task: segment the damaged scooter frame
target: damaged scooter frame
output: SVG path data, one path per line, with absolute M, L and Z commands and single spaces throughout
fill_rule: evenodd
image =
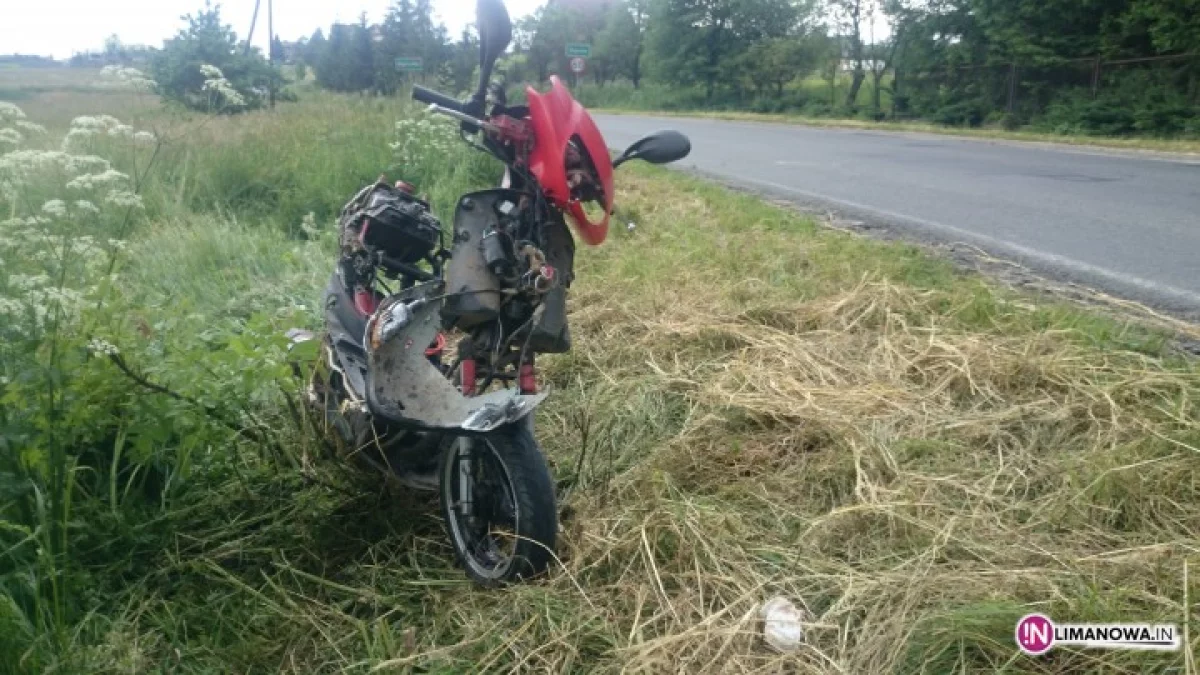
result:
M 544 93 L 528 87 L 525 103 L 509 106 L 503 85 L 490 86 L 493 67 L 512 41 L 512 24 L 502 0 L 477 0 L 481 74 L 476 92 L 463 101 L 414 84 L 412 97 L 454 124 L 470 147 L 487 153 L 505 166 L 499 185 L 460 196 L 449 233 L 413 184 L 382 178 L 358 191 L 338 215 L 338 258 L 323 297 L 325 330 L 320 338 L 303 330 L 290 333 L 297 374 L 306 378 L 306 400 L 314 428 L 340 458 L 389 477 L 405 488 L 437 492 L 451 547 L 469 578 L 485 587 L 542 575 L 552 565 L 559 526 L 555 481 L 534 433 L 534 412 L 548 396 L 538 382 L 538 358 L 571 351 L 567 298 L 573 280 L 576 236 L 590 247 L 604 242 L 614 207 L 614 168 L 632 160 L 661 164 L 681 159 L 691 150 L 688 138 L 671 131 L 645 137 L 614 160 L 594 120 L 556 77 Z M 308 377 L 299 363 L 307 357 L 315 362 Z
M 440 308 L 445 284 L 440 280 L 414 287 L 385 301 L 370 319 L 364 340 L 368 357 L 366 389 L 370 408 L 394 422 L 430 431 L 461 431 L 468 434 L 484 434 L 520 421 L 534 411 L 548 396 L 544 393 L 528 395 L 515 388 L 496 391 L 472 397 L 465 397 L 426 356 L 426 347 L 434 341 L 442 323 Z

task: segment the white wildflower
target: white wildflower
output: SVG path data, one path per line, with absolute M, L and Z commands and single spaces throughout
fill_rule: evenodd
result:
M 310 212 L 302 218 L 301 225 L 301 230 L 311 237 L 316 235 L 319 231 L 316 222 L 316 217 L 314 212 Z
M 25 120 L 17 120 L 14 124 L 19 129 L 31 134 L 43 135 L 47 133 L 46 128 L 41 125 Z
M 109 161 L 101 157 L 93 155 L 68 155 L 64 162 L 65 169 L 72 173 L 81 173 L 86 172 L 91 173 L 108 171 L 111 167 Z
M 203 85 L 203 90 L 219 95 L 227 107 L 237 108 L 245 106 L 246 102 L 241 93 L 237 91 L 218 68 L 211 65 L 205 64 L 200 66 L 200 70 L 206 79 Z
M 156 143 L 157 139 L 153 133 L 146 131 L 139 131 L 134 133 L 132 137 L 135 142 L 145 145 L 152 145 Z
M 84 174 L 73 179 L 67 183 L 66 187 L 70 189 L 87 190 L 106 187 L 112 184 L 130 180 L 127 175 L 113 169 L 108 169 L 102 173 L 96 174 Z
M 48 287 L 41 290 L 39 295 L 44 304 L 49 305 L 56 304 L 65 309 L 73 309 L 79 307 L 82 303 L 84 299 L 83 293 L 75 289 L 59 287 Z
M 23 140 L 22 135 L 14 129 L 10 128 L 0 129 L 0 145 L 8 145 L 17 146 L 21 144 Z
M 54 199 L 46 202 L 42 207 L 42 212 L 52 217 L 65 217 L 67 213 L 67 204 L 62 200 L 58 199 Z
M 18 330 L 31 328 L 42 331 L 53 319 L 60 328 L 76 322 L 85 306 L 85 293 L 75 289 L 38 285 L 42 281 L 50 281 L 43 274 L 36 277 L 18 278 L 16 283 L 24 285 L 27 289 L 20 300 L 0 297 L 0 314 L 26 319 L 25 326 L 19 328 L 16 321 L 5 322 Z M 91 286 L 86 292 L 93 293 L 97 290 Z M 14 280 L 10 277 L 10 285 Z
M 79 148 L 82 140 L 95 136 L 99 133 L 97 130 L 89 128 L 72 128 L 64 138 L 61 145 L 62 151 L 68 151 L 74 148 Z
M 68 151 L 79 146 L 87 139 L 93 136 L 106 133 L 115 136 L 127 136 L 133 131 L 132 127 L 122 124 L 117 118 L 107 115 L 99 115 L 97 116 L 80 116 L 73 119 L 71 123 L 71 128 L 62 143 L 62 151 Z
M 92 236 L 72 237 L 67 245 L 72 255 L 83 262 L 88 270 L 96 270 L 107 263 L 107 251 L 99 245 Z
M 131 208 L 138 209 L 145 208 L 142 199 L 139 195 L 127 190 L 119 190 L 111 190 L 105 199 L 105 202 L 120 208 Z
M 21 274 L 11 274 L 8 278 L 8 286 L 19 291 L 28 292 L 48 286 L 51 281 L 49 276 L 44 274 L 29 275 Z
M 0 120 L 20 120 L 26 117 L 23 111 L 17 105 L 4 101 L 0 101 Z
M 0 156 L 0 175 L 5 174 L 19 177 L 37 170 L 57 164 L 55 153 L 45 153 L 27 150 L 22 150 Z
M 97 356 L 117 356 L 120 352 L 116 346 L 105 340 L 98 338 L 94 338 L 89 341 L 87 346 L 90 351 Z
M 100 73 L 101 78 L 112 84 L 129 87 L 137 90 L 150 91 L 156 84 L 153 80 L 148 78 L 142 71 L 133 68 L 111 65 L 103 68 Z
M 71 123 L 71 128 L 91 129 L 99 131 L 105 131 L 121 125 L 121 121 L 116 118 L 108 115 L 100 115 L 96 116 L 80 116 L 73 119 Z
M 87 200 L 78 200 L 74 202 L 74 207 L 78 212 L 88 214 L 97 214 L 101 211 L 95 204 Z
M 11 316 L 21 314 L 25 309 L 25 305 L 15 299 L 0 297 L 0 316 Z
M 23 184 L 31 175 L 49 171 L 60 171 L 77 172 L 83 168 L 100 167 L 107 167 L 107 162 L 93 157 L 76 157 L 60 151 L 20 150 L 0 156 L 0 180 L 6 178 Z

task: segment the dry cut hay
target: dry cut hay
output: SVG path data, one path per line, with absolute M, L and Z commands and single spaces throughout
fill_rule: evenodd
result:
M 1011 637 L 1016 618 L 1035 607 L 1063 619 L 1180 622 L 1184 614 L 1183 563 L 1199 549 L 1200 421 L 1194 402 L 1200 383 L 1196 364 L 1166 367 L 1160 357 L 1088 347 L 1068 331 L 993 332 L 957 325 L 943 292 L 922 290 L 870 279 L 844 292 L 787 305 L 737 309 L 712 298 L 648 313 L 598 295 L 587 298 L 573 317 L 587 363 L 576 363 L 593 381 L 591 405 L 605 407 L 639 389 L 654 390 L 679 402 L 673 419 L 640 420 L 672 429 L 648 461 L 609 468 L 618 473 L 607 492 L 583 491 L 573 502 L 563 571 L 549 584 L 607 625 L 614 639 L 611 666 L 625 672 L 941 672 L 1008 667 L 1057 672 L 1165 670 L 1182 665 L 1182 656 L 1061 651 L 1047 662 L 1019 658 Z M 774 655 L 759 640 L 755 609 L 777 592 L 805 604 L 812 617 L 809 645 L 797 656 Z

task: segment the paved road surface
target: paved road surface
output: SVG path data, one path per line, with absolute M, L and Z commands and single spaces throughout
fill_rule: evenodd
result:
M 1062 280 L 1079 282 L 1165 309 L 1200 317 L 1200 161 L 1026 144 L 992 143 L 925 134 L 823 129 L 762 123 L 691 119 L 597 115 L 597 121 L 611 146 L 624 147 L 645 134 L 671 127 L 692 138 L 694 153 L 679 166 L 709 174 L 728 182 L 810 206 L 828 207 L 848 217 L 904 229 L 914 236 L 966 242 Z

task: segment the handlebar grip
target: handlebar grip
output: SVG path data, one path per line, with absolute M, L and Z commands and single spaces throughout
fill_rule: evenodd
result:
M 452 110 L 459 112 L 463 112 L 463 104 L 457 100 L 433 90 L 417 85 L 413 85 L 412 90 L 412 95 L 413 99 L 424 103 L 433 104 Z

